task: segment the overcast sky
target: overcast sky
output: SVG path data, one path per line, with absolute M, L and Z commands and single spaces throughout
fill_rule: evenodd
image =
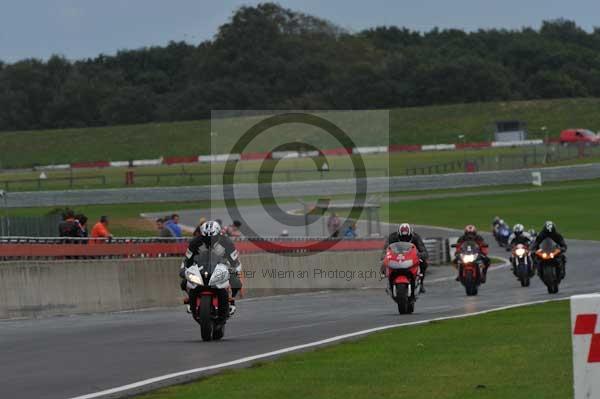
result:
M 238 6 L 258 3 L 258 1 L 146 0 L 0 0 L 0 60 L 11 62 L 28 57 L 46 58 L 52 54 L 61 54 L 71 59 L 97 56 L 101 53 L 112 54 L 119 49 L 129 49 L 152 45 L 163 45 L 172 40 L 184 40 L 194 44 L 212 38 L 219 25 L 225 22 Z M 328 19 L 349 30 L 357 30 L 378 25 L 397 25 L 419 30 L 428 30 L 436 26 L 461 28 L 469 30 L 492 27 L 517 28 L 524 26 L 539 27 L 542 20 L 562 17 L 574 20 L 587 31 L 600 24 L 600 0 L 370 0 L 366 1 L 322 0 L 280 0 L 280 5 Z

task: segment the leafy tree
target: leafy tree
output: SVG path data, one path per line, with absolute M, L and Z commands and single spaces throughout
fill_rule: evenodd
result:
M 517 99 L 588 96 L 600 96 L 600 27 L 588 33 L 572 21 L 561 19 L 543 22 L 539 29 L 525 28 L 518 30 L 493 29 L 468 32 L 456 29 L 433 29 L 425 33 L 394 26 L 381 26 L 354 33 L 346 31 L 324 19 L 290 10 L 272 3 L 240 7 L 217 31 L 214 39 L 195 45 L 182 42 L 171 42 L 166 46 L 121 51 L 111 56 L 101 54 L 96 57 L 72 62 L 56 55 L 46 61 L 29 59 L 10 64 L 0 62 L 0 130 L 17 130 L 64 127 L 76 127 L 207 118 L 211 109 L 343 108 L 373 108 Z

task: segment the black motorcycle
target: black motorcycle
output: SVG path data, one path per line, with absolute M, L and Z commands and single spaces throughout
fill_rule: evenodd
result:
M 559 285 L 563 277 L 561 263 L 563 261 L 561 248 L 550 238 L 546 238 L 540 245 L 538 250 L 536 251 L 538 274 L 540 278 L 547 287 L 549 294 L 556 294 L 559 290 Z

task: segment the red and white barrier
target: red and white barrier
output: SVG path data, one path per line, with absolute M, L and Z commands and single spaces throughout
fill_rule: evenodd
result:
M 296 151 L 276 151 L 272 152 L 271 157 L 274 159 L 287 159 L 300 158 L 300 152 Z
M 387 153 L 388 151 L 388 146 L 371 146 L 367 147 L 357 147 L 353 148 L 352 153 L 355 154 L 370 154 L 383 153 Z
M 222 162 L 227 162 L 231 160 L 237 161 L 241 159 L 241 158 L 240 154 L 216 154 L 212 155 L 201 155 L 197 157 L 197 162 L 201 163 Z
M 34 170 L 62 170 L 69 169 L 71 168 L 71 164 L 61 164 L 57 165 L 49 165 L 34 167 Z
M 600 398 L 600 294 L 591 294 L 589 295 L 580 295 L 571 297 L 571 313 L 574 385 L 575 399 L 583 399 Z
M 127 167 L 131 164 L 130 163 L 129 161 L 112 161 L 114 162 L 110 162 L 110 166 L 113 167 Z
M 457 149 L 455 144 L 436 144 L 434 145 L 422 145 L 421 148 L 422 151 L 444 151 L 453 150 Z
M 190 156 L 177 156 L 153 159 L 126 161 L 90 161 L 59 165 L 51 165 L 36 167 L 37 170 L 50 169 L 88 168 L 109 167 L 148 166 L 169 165 L 187 163 L 227 162 L 229 160 L 254 160 L 300 158 L 322 156 L 347 156 L 351 154 L 362 154 L 360 155 L 394 152 L 448 151 L 467 149 L 480 149 L 487 148 L 532 146 L 544 144 L 544 140 L 525 140 L 523 141 L 489 142 L 481 142 L 450 144 L 412 145 L 395 144 L 387 146 L 369 146 L 350 148 L 336 148 L 317 151 L 290 151 L 256 152 L 237 154 L 225 154 Z
M 156 159 L 135 160 L 131 164 L 136 167 L 139 166 L 157 166 L 162 165 L 163 161 L 163 157 Z
M 525 146 L 540 145 L 544 143 L 543 140 L 523 140 L 521 141 L 510 141 L 496 142 L 492 142 L 491 145 L 493 147 L 506 147 Z

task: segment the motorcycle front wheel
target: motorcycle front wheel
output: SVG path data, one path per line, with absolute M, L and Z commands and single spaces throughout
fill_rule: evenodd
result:
M 465 282 L 464 282 L 466 294 L 468 296 L 476 296 L 478 293 L 478 287 L 476 281 L 476 276 L 472 275 L 474 274 L 470 272 L 468 272 L 465 278 Z
M 213 336 L 213 321 L 211 317 L 212 297 L 204 295 L 199 297 L 199 322 L 203 341 L 211 341 Z
M 530 280 L 529 273 L 527 269 L 527 265 L 522 264 L 520 265 L 519 266 L 519 279 L 522 287 L 529 287 L 530 285 Z
M 557 294 L 559 290 L 559 284 L 558 273 L 555 267 L 551 266 L 546 266 L 543 270 L 543 278 L 545 285 L 546 283 L 547 289 L 549 294 Z
M 408 284 L 396 284 L 396 299 L 398 310 L 400 314 L 409 314 L 414 312 L 414 304 L 408 294 Z

